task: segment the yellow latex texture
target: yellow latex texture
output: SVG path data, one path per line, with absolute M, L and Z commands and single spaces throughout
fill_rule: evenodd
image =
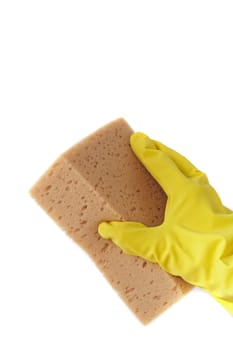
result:
M 223 205 L 217 193 L 209 183 L 207 176 L 202 172 L 198 170 L 184 157 L 175 151 L 156 141 L 150 139 L 142 133 L 136 133 L 131 136 L 130 143 L 133 150 L 136 155 L 150 173 L 162 187 L 168 196 L 163 225 L 153 227 L 148 227 L 141 223 L 131 222 L 107 222 L 99 224 L 99 233 L 103 238 L 110 239 L 125 252 L 159 264 L 163 269 L 173 275 L 182 277 L 186 281 L 207 291 L 233 315 L 233 212 Z

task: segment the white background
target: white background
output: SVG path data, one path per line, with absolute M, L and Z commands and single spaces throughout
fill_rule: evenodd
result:
M 1 160 L 0 185 L 1 219 L 0 244 L 0 349 L 46 349 L 172 349 L 215 349 L 232 347 L 233 318 L 208 295 L 196 289 L 146 327 L 141 325 L 108 284 L 90 260 L 45 214 L 28 195 L 29 188 L 57 157 L 74 143 L 111 120 L 123 115 L 135 130 L 140 130 L 182 152 L 207 174 L 227 206 L 233 208 L 232 163 L 233 137 L 232 133 L 233 103 L 233 1 L 126 1 L 68 1 L 24 1 L 0 0 L 0 144 Z

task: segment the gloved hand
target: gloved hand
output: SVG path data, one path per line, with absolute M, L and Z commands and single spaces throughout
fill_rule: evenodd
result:
M 150 173 L 162 186 L 168 197 L 164 221 L 160 226 L 148 227 L 140 223 L 130 222 L 118 222 L 100 223 L 99 232 L 103 238 L 110 239 L 125 252 L 157 263 L 166 271 L 173 275 L 179 276 L 189 283 L 201 287 L 207 291 L 225 307 L 233 315 L 233 212 L 224 207 L 216 191 L 211 187 L 205 174 L 197 169 L 185 158 L 173 150 L 158 142 L 150 139 L 142 133 L 134 133 L 130 140 L 131 146 L 136 155 Z

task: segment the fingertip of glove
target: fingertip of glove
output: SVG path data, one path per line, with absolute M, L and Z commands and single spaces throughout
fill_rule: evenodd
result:
M 136 142 L 140 141 L 138 140 L 142 140 L 148 137 L 143 133 L 141 132 L 136 132 L 132 134 L 130 138 L 130 143 L 131 145 L 135 143 Z
M 157 148 L 154 144 L 152 140 L 145 134 L 141 132 L 137 132 L 133 134 L 132 134 L 130 138 L 130 144 L 133 150 L 137 153 L 139 153 L 146 149 L 155 149 Z
M 109 223 L 107 222 L 101 222 L 98 226 L 98 232 L 101 237 L 105 239 L 111 238 L 109 236 L 108 227 L 109 229 Z

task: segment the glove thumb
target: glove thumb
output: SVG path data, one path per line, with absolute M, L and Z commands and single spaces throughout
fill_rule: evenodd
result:
M 121 222 L 113 221 L 111 222 L 104 222 L 99 225 L 98 231 L 102 238 L 110 239 L 119 247 L 126 253 L 133 255 L 142 257 L 153 262 L 157 262 L 156 255 L 155 251 L 161 241 L 163 234 L 163 225 L 158 226 L 154 227 L 148 227 L 143 224 L 135 222 Z

